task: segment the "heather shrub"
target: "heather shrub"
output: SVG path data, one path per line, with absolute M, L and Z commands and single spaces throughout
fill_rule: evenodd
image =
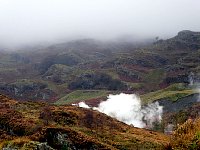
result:
M 178 126 L 178 127 L 173 133 L 171 139 L 171 144 L 174 150 L 175 149 L 185 149 L 196 150 L 200 149 L 200 118 L 199 118 L 195 120 L 189 119 L 183 124 Z

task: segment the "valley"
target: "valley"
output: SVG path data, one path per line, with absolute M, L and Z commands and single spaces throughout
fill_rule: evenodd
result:
M 129 42 L 105 42 L 89 39 L 77 40 L 54 45 L 29 48 L 23 48 L 16 51 L 1 51 L 0 60 L 0 100 L 0 141 L 0 148 L 7 147 L 36 147 L 47 140 L 45 147 L 49 146 L 59 150 L 66 145 L 71 149 L 160 149 L 180 148 L 182 146 L 188 146 L 188 141 L 182 145 L 178 141 L 180 137 L 176 137 L 177 132 L 183 132 L 179 125 L 189 126 L 184 134 L 189 137 L 190 127 L 195 136 L 196 132 L 199 128 L 199 107 L 200 67 L 200 32 L 184 31 L 180 31 L 176 36 L 166 40 L 156 40 L 151 43 L 145 44 L 137 44 Z M 142 129 L 129 126 L 95 110 L 82 108 L 73 105 L 84 102 L 90 107 L 97 107 L 101 102 L 106 101 L 109 94 L 121 94 L 119 93 L 136 94 L 141 98 L 142 107 L 157 101 L 163 108 L 163 114 L 161 123 L 157 124 L 151 129 Z M 170 124 L 174 125 L 175 134 L 171 136 L 164 134 L 166 127 Z M 62 138 L 60 139 L 51 137 L 52 133 Z M 188 123 L 188 119 L 193 119 L 196 121 Z M 191 134 L 190 141 L 195 140 Z M 193 130 L 191 126 L 196 126 Z
M 186 31 L 178 32 L 178 35 L 170 39 L 157 41 L 152 44 L 138 46 L 133 43 L 102 42 L 88 39 L 86 40 L 80 40 L 44 47 L 38 47 L 32 50 L 26 50 L 26 48 L 13 52 L 2 52 L 0 59 L 0 90 L 3 94 L 7 94 L 14 98 L 21 100 L 29 99 L 32 100 L 41 100 L 49 102 L 55 102 L 68 94 L 77 90 L 101 90 L 110 93 L 120 92 L 137 93 L 145 97 L 146 94 L 156 92 L 158 96 L 155 96 L 159 99 L 168 95 L 165 90 L 171 86 L 175 88 L 171 90 L 175 92 L 177 86 L 177 93 L 180 93 L 179 86 L 180 84 L 181 88 L 185 88 L 180 95 L 180 98 L 194 93 L 193 88 L 188 86 L 190 82 L 190 75 L 197 83 L 199 80 L 199 64 L 200 60 L 199 41 L 200 34 L 198 32 Z M 192 44 L 190 41 L 195 39 Z M 153 101 L 157 100 L 155 97 Z M 159 95 L 160 93 L 164 95 Z

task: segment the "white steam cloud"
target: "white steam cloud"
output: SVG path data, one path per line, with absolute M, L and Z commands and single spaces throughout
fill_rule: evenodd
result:
M 82 102 L 81 101 L 78 105 L 79 107 L 86 108 L 90 108 L 86 103 Z
M 199 93 L 199 95 L 197 99 L 197 102 L 200 102 L 200 84 L 198 80 L 197 82 L 194 78 L 196 78 L 193 76 L 195 76 L 193 72 L 191 72 L 188 77 L 189 83 L 189 87 L 190 85 L 195 92 L 196 94 L 196 92 Z
M 199 96 L 197 102 L 200 102 L 200 88 L 199 86 L 197 90 L 199 94 Z
M 134 94 L 126 94 L 122 93 L 118 95 L 109 95 L 107 101 L 104 101 L 100 103 L 98 107 L 95 107 L 92 109 L 97 110 L 121 121 L 127 124 L 132 125 L 136 127 L 143 128 L 152 128 L 153 121 L 154 122 L 160 122 L 162 118 L 163 108 L 161 105 L 160 107 L 158 102 L 152 103 L 146 106 L 142 106 L 140 98 Z M 82 102 L 77 105 L 80 107 L 89 108 L 89 106 L 83 102 Z

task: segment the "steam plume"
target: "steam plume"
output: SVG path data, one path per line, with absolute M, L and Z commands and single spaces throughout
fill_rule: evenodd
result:
M 86 108 L 90 108 L 86 103 L 82 102 L 81 101 L 78 105 L 79 107 Z
M 196 94 L 196 90 L 198 94 L 199 92 L 199 95 L 197 99 L 197 102 L 200 102 L 200 83 L 198 79 L 195 80 L 195 76 L 193 72 L 191 72 L 188 77 L 189 83 L 189 87 L 190 85 L 195 92 Z
M 199 95 L 197 102 L 200 102 L 200 87 L 198 87 L 198 90 L 197 88 Z
M 98 107 L 95 107 L 92 109 L 97 110 L 121 121 L 125 123 L 130 125 L 134 125 L 135 127 L 144 128 L 151 128 L 154 121 L 155 122 L 160 122 L 162 118 L 163 108 L 161 105 L 160 107 L 158 102 L 152 103 L 146 106 L 142 106 L 140 98 L 134 94 L 126 94 L 122 93 L 118 95 L 109 95 L 107 101 L 104 101 L 100 103 Z M 84 103 L 82 102 L 77 105 L 80 107 L 88 108 L 88 106 Z

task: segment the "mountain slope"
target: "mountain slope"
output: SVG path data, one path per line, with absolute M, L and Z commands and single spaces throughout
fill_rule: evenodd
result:
M 156 47 L 161 49 L 170 51 L 174 50 L 185 51 L 192 51 L 200 49 L 200 32 L 195 32 L 187 30 L 182 30 L 184 31 L 181 31 L 174 37 L 167 40 L 160 40 L 157 42 L 155 44 Z
M 18 102 L 5 96 L 0 95 L 0 143 L 1 148 L 18 148 L 16 149 L 30 148 L 42 146 L 46 147 L 51 147 L 55 149 L 60 149 L 67 147 L 70 149 L 141 149 L 163 149 L 169 145 L 169 137 L 163 134 L 148 130 L 136 128 L 127 125 L 105 115 L 89 109 L 85 109 L 72 106 L 59 106 L 49 105 L 45 103 L 33 102 Z
M 194 80 L 200 80 L 200 66 L 200 53 L 199 46 L 200 32 L 185 31 L 181 31 L 176 36 L 166 40 L 160 40 L 147 46 L 137 46 L 130 42 L 106 42 L 84 39 L 86 40 L 77 40 L 50 46 L 34 48 L 15 52 L 5 52 L 0 57 L 0 92 L 19 100 L 28 100 L 54 102 L 78 90 L 99 90 L 108 91 L 109 93 L 122 92 L 145 94 L 166 88 L 171 85 L 179 83 L 189 84 L 191 74 Z

